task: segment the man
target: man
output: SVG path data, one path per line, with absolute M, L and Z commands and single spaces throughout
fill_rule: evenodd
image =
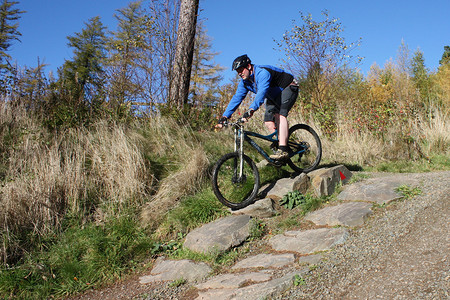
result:
M 246 54 L 238 57 L 233 61 L 232 70 L 236 70 L 238 74 L 242 79 L 238 86 L 235 94 L 228 105 L 216 128 L 222 128 L 223 123 L 227 121 L 240 105 L 249 91 L 254 92 L 256 96 L 248 111 L 243 114 L 244 121 L 247 121 L 262 104 L 266 101 L 266 109 L 264 117 L 265 125 L 272 134 L 278 127 L 278 135 L 279 143 L 277 151 L 269 157 L 276 160 L 283 160 L 288 158 L 288 148 L 287 144 L 289 127 L 287 119 L 288 113 L 297 99 L 298 93 L 298 85 L 294 79 L 293 75 L 286 72 L 281 69 L 267 65 L 256 65 L 252 64 L 250 59 Z

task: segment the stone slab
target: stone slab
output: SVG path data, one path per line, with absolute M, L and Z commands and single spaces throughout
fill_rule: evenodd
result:
M 317 225 L 323 225 L 334 226 L 338 225 L 347 226 L 360 226 L 364 224 L 364 222 L 372 212 L 371 208 L 373 204 L 362 202 L 350 202 L 334 206 L 326 207 L 313 212 L 309 213 L 305 216 L 305 219 L 311 221 Z
M 268 281 L 272 278 L 272 275 L 265 272 L 248 272 L 250 273 L 236 274 L 224 274 L 216 276 L 205 282 L 195 285 L 196 288 L 201 290 L 204 289 L 228 289 L 239 288 L 246 284 L 250 282 L 256 283 Z
M 233 215 L 241 215 L 241 214 L 259 218 L 266 218 L 274 216 L 276 213 L 276 211 L 273 206 L 273 202 L 272 199 L 268 198 L 264 198 L 264 199 L 259 200 L 252 204 L 242 209 L 236 210 L 230 210 Z
M 278 268 L 283 267 L 287 265 L 293 264 L 295 262 L 295 258 L 294 254 L 290 253 L 286 253 L 284 254 L 259 254 L 255 256 L 250 257 L 239 262 L 234 265 L 231 269 L 238 269 L 259 268 Z
M 401 198 L 401 194 L 395 191 L 399 186 L 406 185 L 414 186 L 420 184 L 415 178 L 407 178 L 403 176 L 388 176 L 390 177 L 372 178 L 346 186 L 344 190 L 336 197 L 340 200 L 349 201 L 364 201 L 373 202 L 382 205 Z
M 343 243 L 346 239 L 348 235 L 348 231 L 344 228 L 318 228 L 320 229 L 315 229 L 303 231 L 286 231 L 285 233 L 277 235 L 269 239 L 269 243 L 274 250 L 279 251 L 285 251 L 296 252 L 302 254 L 309 254 L 321 251 L 329 250 L 336 245 Z
M 182 279 L 192 282 L 206 277 L 212 270 L 207 264 L 200 262 L 201 263 L 196 263 L 189 260 L 161 260 L 157 261 L 150 274 L 145 276 L 140 277 L 140 283 L 143 284 L 154 282 L 166 281 L 170 281 Z
M 232 247 L 239 245 L 249 237 L 250 233 L 250 216 L 244 215 L 235 215 L 233 216 L 229 216 L 207 224 L 190 232 L 186 237 L 184 244 L 184 247 L 196 252 L 205 253 L 210 253 L 216 251 L 222 252 L 227 250 Z
M 270 298 L 283 292 L 292 287 L 293 283 L 293 277 L 299 272 L 288 274 L 280 278 L 276 278 L 266 282 L 254 284 L 236 289 L 211 289 L 204 291 L 200 291 L 198 296 L 195 300 L 230 300 L 234 299 L 245 300 L 270 299 Z

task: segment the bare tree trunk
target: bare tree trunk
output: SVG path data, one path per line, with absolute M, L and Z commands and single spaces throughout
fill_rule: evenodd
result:
M 189 88 L 192 64 L 194 48 L 195 34 L 199 4 L 199 0 L 181 0 L 179 20 L 177 36 L 177 43 L 171 83 L 170 82 L 169 98 L 172 104 L 176 104 L 178 108 L 182 108 L 187 101 L 189 93 Z

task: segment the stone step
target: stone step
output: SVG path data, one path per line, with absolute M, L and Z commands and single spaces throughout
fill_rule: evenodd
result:
M 289 231 L 271 237 L 267 243 L 275 253 L 266 253 L 254 255 L 240 261 L 230 268 L 230 273 L 217 275 L 203 281 L 212 271 L 208 265 L 185 260 L 178 261 L 158 259 L 150 274 L 139 279 L 142 284 L 159 281 L 172 281 L 181 279 L 195 283 L 194 287 L 198 290 L 198 299 L 261 299 L 268 298 L 291 287 L 295 276 L 303 276 L 309 271 L 307 265 L 319 263 L 323 251 L 327 251 L 340 244 L 344 243 L 348 236 L 348 227 L 361 226 L 372 213 L 371 206 L 375 203 L 383 204 L 402 197 L 394 190 L 399 186 L 405 184 L 417 185 L 417 181 L 385 177 L 370 179 L 347 186 L 337 197 L 342 201 L 349 201 L 317 210 L 306 215 L 305 219 L 317 225 L 327 227 L 307 230 Z M 184 247 L 199 252 L 223 251 L 241 244 L 250 234 L 250 217 L 270 217 L 274 215 L 273 201 L 282 198 L 283 194 L 304 185 L 305 179 L 311 180 L 309 176 L 303 175 L 292 179 L 280 181 L 265 190 L 269 196 L 252 208 L 236 211 L 236 215 L 226 217 L 198 228 L 187 235 Z M 339 166 L 328 170 L 318 170 L 310 176 L 321 183 L 317 185 L 325 190 L 339 182 L 331 183 L 330 176 L 339 176 L 342 183 L 352 177 Z M 294 266 L 297 270 L 280 277 L 275 276 L 275 270 Z

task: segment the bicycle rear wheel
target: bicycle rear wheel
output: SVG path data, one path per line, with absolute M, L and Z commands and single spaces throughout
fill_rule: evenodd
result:
M 295 153 L 288 161 L 288 164 L 294 171 L 306 173 L 316 168 L 320 162 L 322 154 L 322 147 L 321 142 L 316 132 L 309 126 L 305 124 L 296 124 L 289 129 L 288 143 L 290 154 Z
M 241 177 L 239 174 L 239 155 L 236 151 L 225 155 L 218 160 L 213 169 L 212 185 L 214 193 L 220 202 L 233 209 L 240 209 L 249 205 L 254 201 L 260 186 L 259 172 L 255 164 L 252 159 L 245 155 L 243 155 L 243 172 Z

